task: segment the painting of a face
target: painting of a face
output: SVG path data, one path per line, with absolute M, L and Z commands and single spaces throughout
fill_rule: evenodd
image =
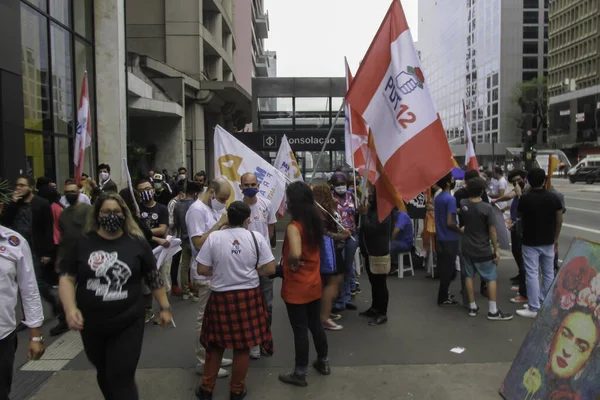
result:
M 553 342 L 549 361 L 552 372 L 560 378 L 566 379 L 570 378 L 583 369 L 597 343 L 599 332 L 591 316 L 580 312 L 575 312 L 568 315 L 562 322 Z

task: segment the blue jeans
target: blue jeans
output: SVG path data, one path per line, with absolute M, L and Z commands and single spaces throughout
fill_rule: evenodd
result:
M 346 240 L 344 250 L 343 248 L 344 260 L 344 279 L 340 289 L 340 293 L 334 303 L 334 307 L 341 310 L 345 309 L 346 304 L 350 303 L 352 298 L 351 291 L 356 288 L 356 282 L 354 261 L 354 257 L 358 247 L 358 234 L 354 234 L 352 237 L 356 240 L 350 238 Z
M 260 283 L 260 288 L 263 296 L 265 300 L 267 309 L 268 317 L 268 322 L 270 326 L 272 322 L 273 298 L 273 280 L 266 277 L 259 277 Z
M 554 245 L 536 246 L 535 247 L 522 245 L 523 258 L 526 275 L 527 294 L 529 310 L 538 312 L 543 301 L 551 286 L 554 276 Z M 540 266 L 542 275 L 542 285 L 540 293 L 539 274 Z
M 394 264 L 398 262 L 398 255 L 399 253 L 403 253 L 410 252 L 412 248 L 413 244 L 409 245 L 403 242 L 395 240 L 397 241 L 391 241 L 391 260 L 392 264 Z

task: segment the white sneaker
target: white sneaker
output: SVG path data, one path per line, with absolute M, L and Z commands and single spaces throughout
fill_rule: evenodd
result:
M 226 370 L 222 368 L 220 368 L 217 374 L 217 378 L 225 378 L 229 376 L 229 372 Z M 196 366 L 196 374 L 201 375 L 205 374 L 204 373 L 204 364 L 202 363 L 198 363 Z
M 185 292 L 182 296 L 183 301 L 184 300 L 188 300 L 190 298 L 190 294 L 186 293 Z
M 528 309 L 529 307 L 527 303 L 525 303 L 522 308 L 524 309 Z
M 252 347 L 250 350 L 250 358 L 254 360 L 256 360 L 260 359 L 261 355 L 260 345 L 259 345 Z
M 343 326 L 336 323 L 331 319 L 329 319 L 323 323 L 323 327 L 328 330 L 335 331 L 339 331 L 343 329 Z
M 528 309 L 523 309 L 515 311 L 517 314 L 523 317 L 530 318 L 536 318 L 538 313 L 530 310 Z
M 232 359 L 222 358 L 221 365 L 221 367 L 227 367 L 232 365 L 233 363 Z

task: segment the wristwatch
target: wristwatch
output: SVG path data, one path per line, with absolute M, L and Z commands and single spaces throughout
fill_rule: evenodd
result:
M 44 341 L 44 340 L 43 336 L 38 336 L 40 337 L 32 337 L 31 336 L 30 341 L 34 342 L 43 343 Z

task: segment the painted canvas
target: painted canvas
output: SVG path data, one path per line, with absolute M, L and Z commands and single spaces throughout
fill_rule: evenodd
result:
M 500 390 L 500 394 L 507 400 L 600 400 L 600 244 L 594 243 L 580 239 L 575 239 L 551 288 Z

